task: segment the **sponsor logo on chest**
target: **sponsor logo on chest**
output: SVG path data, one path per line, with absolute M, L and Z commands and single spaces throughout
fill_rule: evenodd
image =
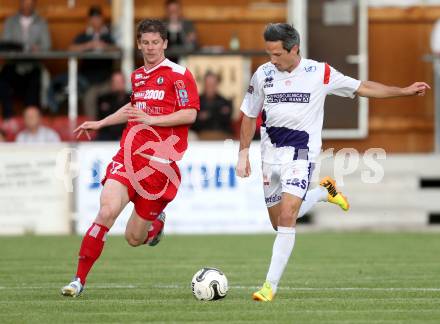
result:
M 138 87 L 146 84 L 146 81 L 138 81 L 140 82 L 135 82 L 135 87 Z
M 146 110 L 147 108 L 147 104 L 146 102 L 138 101 L 139 102 L 135 102 L 135 107 L 138 109 L 142 110 Z
M 293 92 L 290 92 L 286 93 L 278 93 L 270 94 L 266 95 L 267 104 L 268 103 L 309 103 L 310 101 L 310 93 Z
M 136 108 L 146 112 L 147 114 L 152 115 L 160 115 L 164 113 L 165 109 L 164 107 L 152 106 L 147 105 L 147 103 L 143 101 L 139 101 L 135 103 L 135 106 Z
M 165 95 L 165 91 L 163 90 L 148 90 L 144 91 L 136 92 L 134 94 L 134 98 L 137 99 L 144 100 L 148 99 L 159 100 L 163 100 Z
M 135 76 L 135 80 L 147 80 L 149 77 L 149 75 L 145 75 L 141 73 L 136 73 Z
M 146 112 L 151 115 L 159 115 L 164 113 L 164 107 L 160 107 L 154 106 L 152 107 L 148 106 Z

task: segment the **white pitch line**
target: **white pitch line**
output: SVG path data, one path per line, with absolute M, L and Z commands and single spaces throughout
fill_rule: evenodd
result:
M 420 292 L 440 292 L 440 288 L 404 287 L 320 287 L 279 287 L 280 290 L 301 291 L 376 291 L 391 292 L 395 291 Z M 147 286 L 125 285 L 89 285 L 88 289 L 147 289 L 151 287 L 158 289 L 182 289 L 189 288 L 190 284 L 186 286 L 182 285 L 159 285 Z M 11 287 L 4 286 L 0 286 L 0 290 L 18 290 L 41 289 L 56 289 L 61 287 L 55 286 L 9 286 Z M 230 289 L 258 289 L 260 286 L 229 286 Z
M 0 286 L 0 290 L 19 290 L 40 289 L 51 289 L 62 288 L 59 286 L 55 286 L 50 286 L 12 286 L 8 287 L 4 286 Z M 87 287 L 93 289 L 132 289 L 141 288 L 140 286 L 130 285 L 91 285 Z
M 373 288 L 369 287 L 321 287 L 323 288 L 315 287 L 279 287 L 278 289 L 282 290 L 303 291 L 427 291 L 440 292 L 440 288 L 425 288 L 417 287 L 419 288 L 411 287 L 384 287 L 386 288 L 376 287 Z M 184 286 L 176 285 L 154 285 L 153 288 L 170 289 L 180 289 L 185 288 Z M 257 289 L 261 287 L 257 286 L 229 286 L 229 288 L 234 289 Z
M 372 288 L 368 287 L 332 287 L 317 288 L 305 287 L 301 288 L 297 287 L 298 288 L 292 287 L 280 287 L 281 290 L 287 290 L 310 291 L 364 291 L 435 291 L 440 291 L 440 288 L 418 288 L 406 287 L 402 288 L 398 287 L 384 287 L 386 288 L 376 287 Z

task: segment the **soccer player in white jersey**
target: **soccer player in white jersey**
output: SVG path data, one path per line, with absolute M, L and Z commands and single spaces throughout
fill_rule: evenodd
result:
M 265 48 L 270 58 L 270 62 L 261 65 L 253 75 L 248 91 L 240 108 L 244 115 L 241 126 L 240 139 L 240 149 L 236 172 L 239 177 L 248 177 L 251 173 L 248 150 L 256 128 L 255 121 L 261 111 L 263 116 L 263 123 L 261 129 L 261 150 L 263 165 L 264 194 L 271 222 L 277 233 L 273 247 L 272 257 L 265 283 L 261 289 L 253 294 L 253 299 L 259 301 L 272 301 L 277 291 L 277 287 L 294 246 L 295 238 L 295 227 L 297 218 L 305 214 L 316 202 L 324 200 L 336 203 L 344 209 L 348 209 L 348 204 L 342 195 L 337 192 L 334 181 L 327 177 L 318 188 L 307 192 L 314 163 L 320 152 L 325 98 L 330 94 L 353 98 L 357 95 L 364 97 L 385 98 L 404 96 L 424 95 L 429 86 L 423 82 L 416 82 L 405 88 L 393 87 L 370 81 L 360 81 L 344 75 L 325 63 L 302 58 L 299 50 L 300 40 L 298 32 L 290 25 L 285 23 L 274 23 L 267 26 L 264 32 Z

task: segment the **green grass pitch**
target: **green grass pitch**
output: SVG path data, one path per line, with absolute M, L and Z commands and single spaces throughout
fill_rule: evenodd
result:
M 255 303 L 250 297 L 255 288 L 263 283 L 270 258 L 274 235 L 261 235 L 165 236 L 163 241 L 154 248 L 144 246 L 136 248 L 129 247 L 122 237 L 109 237 L 103 254 L 90 274 L 85 292 L 80 298 L 65 298 L 60 295 L 60 288 L 70 280 L 76 266 L 76 256 L 81 238 L 77 236 L 63 237 L 0 237 L 0 323 L 94 323 L 199 322 L 320 323 L 440 323 L 440 237 L 438 233 L 303 233 L 299 230 L 293 255 L 281 283 L 278 295 L 273 303 Z M 190 282 L 193 275 L 202 266 L 219 267 L 229 278 L 230 289 L 226 299 L 212 302 L 199 302 L 191 295 Z

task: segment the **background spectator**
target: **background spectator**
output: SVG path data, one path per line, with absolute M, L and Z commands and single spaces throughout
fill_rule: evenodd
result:
M 25 105 L 40 105 L 41 71 L 41 64 L 33 60 L 31 61 L 11 61 L 6 63 L 0 73 L 0 99 L 3 109 L 3 117 L 7 119 L 13 116 L 13 95 L 22 95 Z M 21 0 L 19 12 L 6 20 L 4 27 L 2 38 L 3 41 L 12 42 L 22 45 L 23 50 L 33 52 L 50 50 L 51 42 L 47 22 L 35 12 L 36 0 Z
M 100 120 L 115 112 L 117 110 L 122 106 L 126 104 L 130 101 L 130 94 L 126 92 L 125 85 L 125 79 L 124 75 L 120 72 L 114 72 L 111 79 L 111 91 L 103 95 L 98 98 L 97 107 L 97 114 L 96 119 Z M 121 139 L 122 132 L 126 125 L 122 124 L 103 128 L 99 130 L 96 140 L 99 141 L 116 141 Z
M 209 71 L 204 75 L 204 91 L 200 98 L 200 112 L 198 113 L 196 121 L 191 129 L 198 133 L 199 139 L 213 140 L 231 138 L 232 136 L 231 124 L 232 110 L 232 104 L 230 100 L 228 100 L 219 94 L 218 90 L 219 82 L 219 75 Z
M 41 114 L 39 109 L 35 106 L 29 106 L 24 110 L 23 117 L 24 121 L 25 129 L 18 133 L 16 138 L 16 142 L 21 143 L 49 143 L 60 142 L 60 138 L 58 134 L 53 130 L 47 127 L 41 125 Z
M 105 24 L 105 23 L 101 8 L 98 6 L 91 6 L 89 12 L 87 26 L 86 30 L 78 35 L 77 35 L 69 49 L 73 51 L 79 51 L 83 52 L 88 51 L 98 51 L 116 49 L 114 42 L 109 29 Z M 82 60 L 79 70 L 82 76 L 84 76 L 90 84 L 95 84 L 107 81 L 111 77 L 112 64 L 112 60 L 99 59 L 101 60 Z
M 183 18 L 182 14 L 182 10 L 180 1 L 176 0 L 167 0 L 166 3 L 166 14 L 167 16 L 164 21 L 167 25 L 168 39 L 168 50 L 176 51 L 180 50 L 189 51 L 195 50 L 197 46 L 197 41 L 196 32 L 193 22 Z M 171 56 L 167 55 L 170 60 L 177 62 L 180 57 L 173 55 Z
M 85 59 L 80 62 L 78 73 L 78 84 L 79 92 L 85 91 L 83 98 L 84 113 L 91 118 L 94 118 L 96 114 L 96 99 L 99 94 L 108 91 L 110 87 L 109 82 L 113 67 L 113 60 L 109 59 Z M 101 8 L 98 6 L 92 6 L 89 10 L 86 29 L 81 33 L 76 36 L 68 50 L 81 52 L 94 51 L 100 51 L 117 50 L 109 28 L 106 26 Z M 54 112 L 58 111 L 60 103 L 67 98 L 67 88 L 68 77 L 66 73 L 55 78 L 52 83 L 49 90 L 49 103 L 50 109 Z

